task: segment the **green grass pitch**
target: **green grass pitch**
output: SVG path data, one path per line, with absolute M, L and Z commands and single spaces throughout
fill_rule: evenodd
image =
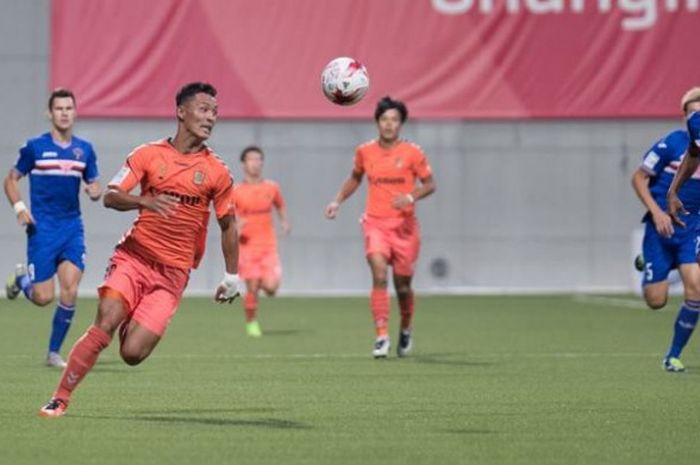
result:
M 697 464 L 700 460 L 700 361 L 697 338 L 691 341 L 683 359 L 690 372 L 681 375 L 664 373 L 659 364 L 670 339 L 677 301 L 661 312 L 646 311 L 634 297 L 579 298 L 572 296 L 478 297 L 419 297 L 415 322 L 415 351 L 409 359 L 396 358 L 374 361 L 370 355 L 373 336 L 366 298 L 262 299 L 260 320 L 265 334 L 260 340 L 245 338 L 241 305 L 218 306 L 205 299 L 186 299 L 160 346 L 142 366 L 129 367 L 121 362 L 114 343 L 75 393 L 66 418 L 40 419 L 35 412 L 49 397 L 60 375 L 42 364 L 52 310 L 32 307 L 24 301 L 0 301 L 0 463 L 5 464 L 286 464 L 662 464 Z M 95 300 L 83 299 L 67 345 L 73 344 L 95 315 Z M 391 333 L 396 341 L 397 311 L 393 307 Z

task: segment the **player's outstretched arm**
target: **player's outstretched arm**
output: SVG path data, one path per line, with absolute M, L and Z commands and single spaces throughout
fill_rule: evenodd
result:
M 658 233 L 665 237 L 670 237 L 674 231 L 671 217 L 662 209 L 654 199 L 649 188 L 649 182 L 650 174 L 640 167 L 636 169 L 632 176 L 631 181 L 634 190 L 638 197 L 651 215 L 655 226 Z
M 700 157 L 697 149 L 692 143 L 686 155 L 683 159 L 675 175 L 667 193 L 668 212 L 674 222 L 684 227 L 686 226 L 680 216 L 688 214 L 678 196 L 678 192 L 681 187 L 690 176 L 697 170 L 700 165 Z
M 218 220 L 221 231 L 221 244 L 226 268 L 223 280 L 216 289 L 215 298 L 216 302 L 221 303 L 231 303 L 240 293 L 241 282 L 238 273 L 238 236 L 235 218 L 233 215 L 226 215 Z
M 332 202 L 329 203 L 325 210 L 325 216 L 329 219 L 334 219 L 337 215 L 340 204 L 354 193 L 360 185 L 362 181 L 363 174 L 354 170 L 346 180 Z
M 105 207 L 114 209 L 120 211 L 126 211 L 144 208 L 155 212 L 166 218 L 174 213 L 180 201 L 175 197 L 164 194 L 160 194 L 156 196 L 135 196 L 115 188 L 108 188 L 104 195 L 103 202 Z
M 21 175 L 18 171 L 12 168 L 4 180 L 4 191 L 17 216 L 17 220 L 20 225 L 26 226 L 35 222 L 29 210 L 22 200 L 18 185 Z

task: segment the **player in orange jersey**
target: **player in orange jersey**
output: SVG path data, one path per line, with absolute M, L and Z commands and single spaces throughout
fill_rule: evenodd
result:
M 269 296 L 274 296 L 280 284 L 281 272 L 272 213 L 273 208 L 277 210 L 284 235 L 290 230 L 285 203 L 277 183 L 262 178 L 262 171 L 264 155 L 260 147 L 250 146 L 242 150 L 240 158 L 244 174 L 244 182 L 237 184 L 234 189 L 234 200 L 239 232 L 239 272 L 241 279 L 245 281 L 247 290 L 244 300 L 244 307 L 246 315 L 246 333 L 253 337 L 260 337 L 262 333 L 257 318 L 258 293 L 261 289 Z
M 393 280 L 399 303 L 401 318 L 398 352 L 399 357 L 407 355 L 412 347 L 412 318 L 414 311 L 414 296 L 411 284 L 420 246 L 420 231 L 415 215 L 415 202 L 433 193 L 435 189 L 431 168 L 422 150 L 416 145 L 399 139 L 400 131 L 409 114 L 403 102 L 384 97 L 377 105 L 374 116 L 378 127 L 378 138 L 360 146 L 356 150 L 353 170 L 332 202 L 326 207 L 325 214 L 330 220 L 336 217 L 340 204 L 355 192 L 366 173 L 369 183 L 366 209 L 361 221 L 364 233 L 366 257 L 372 273 L 372 289 L 370 301 L 376 332 L 373 354 L 375 358 L 385 358 L 388 354 L 390 345 L 388 333 L 389 297 L 387 290 L 389 265 L 393 267 Z
M 196 267 L 203 254 L 210 206 L 212 202 L 221 230 L 221 241 L 225 264 L 224 278 L 214 294 L 217 302 L 230 302 L 238 295 L 239 279 L 237 274 L 238 244 L 233 204 L 233 181 L 227 167 L 206 145 L 217 119 L 216 90 L 209 84 L 197 82 L 184 86 L 176 96 L 177 131 L 175 137 L 140 146 L 131 153 L 122 168 L 109 184 L 104 199 L 105 206 L 121 211 L 139 210 L 139 214 L 132 227 L 118 244 L 109 264 L 105 280 L 98 290 L 100 298 L 95 322 L 74 345 L 59 384 L 50 402 L 39 411 L 40 416 L 60 416 L 64 414 L 73 391 L 95 364 L 99 355 L 110 343 L 115 331 L 119 332 L 121 357 L 128 365 L 137 365 L 147 358 L 159 342 L 176 310 L 188 281 L 190 269 Z M 129 194 L 138 184 L 140 195 Z

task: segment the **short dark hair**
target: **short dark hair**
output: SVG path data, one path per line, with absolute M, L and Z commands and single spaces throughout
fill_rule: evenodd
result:
M 397 110 L 400 114 L 402 124 L 407 120 L 408 116 L 408 110 L 406 106 L 403 102 L 398 100 L 393 100 L 390 96 L 385 96 L 378 102 L 375 110 L 374 117 L 377 122 L 382 115 L 387 111 L 393 109 Z
M 240 158 L 240 162 L 245 162 L 248 153 L 253 152 L 257 152 L 261 154 L 261 158 L 264 159 L 264 153 L 260 147 L 255 145 L 251 145 L 246 147 L 241 151 Z
M 59 87 L 59 88 L 54 89 L 50 95 L 48 102 L 48 109 L 52 111 L 53 104 L 55 99 L 60 98 L 71 98 L 75 107 L 76 101 L 74 93 L 68 89 Z
M 214 86 L 208 83 L 202 82 L 192 82 L 185 85 L 180 89 L 176 95 L 176 106 L 179 106 L 183 104 L 198 93 L 204 93 L 216 98 L 217 91 Z

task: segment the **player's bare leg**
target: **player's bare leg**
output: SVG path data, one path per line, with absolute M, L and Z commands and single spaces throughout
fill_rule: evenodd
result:
M 692 335 L 697 324 L 700 313 L 700 267 L 695 264 L 684 264 L 679 267 L 679 273 L 683 282 L 684 290 L 684 301 L 679 311 L 674 324 L 674 332 L 670 347 L 662 362 L 662 367 L 669 372 L 684 372 L 685 368 L 680 359 L 681 353 Z
M 665 280 L 659 282 L 646 285 L 643 289 L 643 295 L 646 303 L 651 309 L 656 310 L 663 308 L 667 303 L 669 287 L 669 282 Z
M 415 300 L 411 284 L 413 276 L 405 276 L 394 273 L 393 279 L 399 305 L 401 318 L 399 339 L 399 343 L 397 348 L 397 352 L 400 357 L 406 356 L 412 350 L 412 322 Z
M 271 297 L 275 296 L 280 285 L 280 279 L 277 277 L 265 277 L 260 280 L 260 288 L 264 291 L 267 296 Z
M 137 322 L 132 320 L 126 326 L 120 346 L 120 354 L 123 360 L 129 365 L 134 366 L 139 364 L 145 360 L 152 352 L 159 342 L 161 338 L 158 334 L 154 333 L 142 326 Z
M 95 364 L 101 352 L 110 344 L 113 334 L 125 319 L 126 313 L 121 295 L 110 289 L 105 289 L 99 303 L 97 315 L 94 323 L 74 345 L 69 355 L 68 362 L 58 386 L 50 402 L 39 411 L 39 416 L 54 417 L 63 415 L 70 401 L 70 395 Z
M 69 261 L 64 261 L 59 264 L 56 275 L 58 279 L 59 287 L 59 301 L 54 313 L 52 324 L 52 329 L 46 361 L 47 366 L 61 368 L 65 368 L 66 364 L 61 357 L 59 352 L 71 325 L 75 311 L 77 299 L 78 287 L 83 274 L 79 267 Z
M 250 279 L 246 281 L 246 294 L 244 298 L 244 306 L 246 321 L 246 335 L 253 337 L 259 337 L 263 335 L 258 321 L 257 320 L 258 295 L 261 285 L 261 279 Z
M 388 355 L 390 344 L 388 333 L 389 309 L 389 297 L 387 289 L 388 281 L 388 265 L 387 258 L 380 254 L 372 254 L 366 257 L 372 273 L 372 289 L 370 299 L 370 306 L 373 316 L 376 334 L 376 338 L 372 354 L 376 358 L 384 358 Z
M 26 298 L 36 305 L 41 306 L 45 306 L 49 304 L 53 301 L 55 293 L 55 282 L 53 277 L 38 283 L 32 283 L 26 264 L 16 264 L 15 271 L 8 276 L 6 283 L 6 294 L 9 299 L 14 299 L 23 292 Z
M 35 304 L 39 306 L 47 306 L 55 299 L 55 280 L 53 278 L 37 283 L 33 283 L 29 299 Z

